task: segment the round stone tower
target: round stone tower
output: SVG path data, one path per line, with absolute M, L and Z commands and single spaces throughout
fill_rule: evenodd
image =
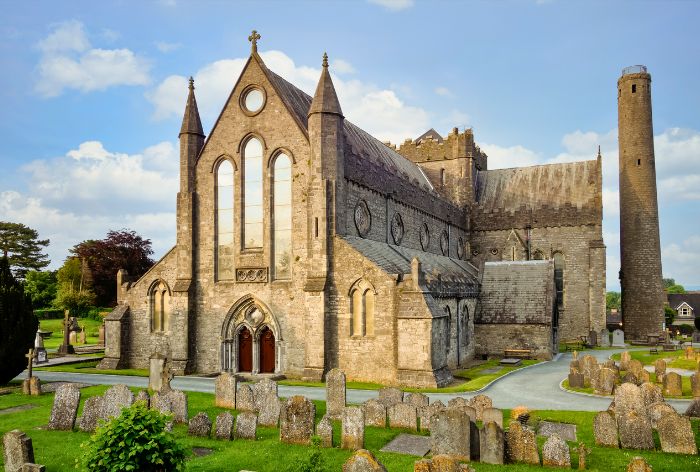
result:
M 664 318 L 664 296 L 660 250 L 659 228 L 651 100 L 651 77 L 644 65 L 624 68 L 618 82 L 619 177 L 620 209 L 621 282 L 623 327 L 627 339 L 646 339 L 648 334 L 658 334 L 662 330 Z

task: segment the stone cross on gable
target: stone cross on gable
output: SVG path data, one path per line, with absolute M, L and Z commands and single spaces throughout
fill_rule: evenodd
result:
M 247 39 L 252 43 L 251 48 L 251 52 L 253 53 L 257 53 L 257 40 L 261 39 L 260 33 L 259 35 L 256 30 L 253 30 L 251 35 Z
M 28 358 L 28 367 L 27 365 L 28 371 L 28 378 L 31 378 L 33 374 L 32 370 L 33 370 L 34 349 L 29 349 L 29 353 L 24 356 Z

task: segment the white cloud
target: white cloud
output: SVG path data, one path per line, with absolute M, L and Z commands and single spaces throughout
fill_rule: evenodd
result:
M 539 154 L 520 145 L 504 147 L 495 144 L 481 143 L 480 147 L 488 156 L 488 168 L 493 169 L 519 167 L 535 165 L 542 163 L 543 158 Z
M 65 89 L 73 89 L 85 92 L 101 90 L 120 85 L 147 85 L 150 81 L 149 73 L 150 65 L 146 60 L 128 49 L 109 49 L 91 48 L 83 23 L 73 20 L 57 25 L 49 36 L 37 44 L 42 54 L 37 66 L 38 78 L 35 87 L 37 92 L 44 97 L 52 97 L 60 95 Z
M 369 3 L 376 4 L 384 7 L 389 10 L 398 11 L 410 8 L 414 5 L 414 0 L 368 0 Z
M 662 247 L 662 264 L 665 277 L 671 277 L 685 285 L 695 286 L 700 285 L 700 274 L 697 269 L 700 265 L 700 235 L 694 235 L 679 243 L 673 243 L 666 246 Z
M 454 94 L 446 87 L 441 86 L 436 88 L 435 87 L 434 92 L 438 95 L 444 97 L 454 97 Z
M 352 64 L 344 60 L 340 59 L 336 59 L 332 61 L 330 69 L 335 73 L 342 74 L 351 74 L 356 72 Z
M 107 28 L 106 28 L 101 31 L 101 35 L 104 40 L 111 43 L 121 38 L 121 34 L 117 31 L 112 30 Z
M 159 41 L 155 43 L 155 45 L 158 50 L 163 53 L 168 53 L 174 51 L 178 49 L 182 46 L 181 43 L 174 43 L 163 41 Z

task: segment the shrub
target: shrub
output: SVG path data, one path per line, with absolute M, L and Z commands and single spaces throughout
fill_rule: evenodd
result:
M 29 349 L 33 347 L 38 325 L 38 321 L 32 311 L 31 298 L 25 294 L 23 285 L 15 279 L 10 269 L 7 257 L 1 257 L 0 262 L 0 385 L 7 383 L 23 371 L 27 363 L 25 356 Z
M 35 309 L 34 312 L 35 316 L 40 320 L 45 319 L 60 319 L 64 318 L 64 310 L 59 308 L 43 308 L 39 309 Z
M 148 409 L 143 402 L 137 402 L 129 408 L 123 409 L 121 415 L 101 425 L 89 440 L 80 446 L 85 450 L 82 456 L 82 464 L 87 470 L 103 472 L 112 471 L 143 471 L 147 472 L 184 470 L 184 466 L 186 455 L 184 447 L 175 441 L 172 433 L 164 431 L 170 416 L 164 415 L 155 410 Z
M 312 436 L 311 440 L 312 446 L 304 458 L 298 461 L 295 468 L 292 470 L 295 472 L 323 472 L 328 470 L 327 463 L 326 465 L 320 449 L 320 445 L 321 441 L 319 436 Z

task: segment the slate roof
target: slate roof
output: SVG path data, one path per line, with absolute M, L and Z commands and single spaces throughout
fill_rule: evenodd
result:
M 354 153 L 370 160 L 380 166 L 386 167 L 396 175 L 411 182 L 417 182 L 419 186 L 432 191 L 433 187 L 427 177 L 418 166 L 407 159 L 346 119 L 344 123 L 344 128 L 346 143 L 350 145 Z M 308 130 L 308 114 L 313 98 L 277 74 L 267 69 L 278 92 L 300 124 Z
M 382 242 L 351 236 L 341 237 L 360 253 L 386 272 L 390 274 L 411 274 L 411 261 L 418 257 L 429 289 L 439 292 L 457 292 L 469 294 L 474 297 L 478 292 L 478 270 L 468 262 L 401 246 L 397 246 Z
M 597 159 L 585 161 L 482 171 L 477 172 L 476 197 L 478 204 L 486 210 L 502 209 L 508 211 L 518 210 L 523 205 L 530 209 L 540 208 L 545 205 L 554 208 L 559 208 L 568 203 L 579 208 L 596 206 L 600 177 Z
M 483 275 L 481 283 L 480 306 L 475 317 L 475 323 L 482 324 L 551 324 L 553 312 L 553 261 L 503 261 L 501 262 L 486 262 L 483 269 Z
M 691 306 L 696 317 L 700 316 L 700 292 L 695 291 L 691 291 L 684 294 L 667 294 L 669 306 L 675 310 L 684 302 Z

